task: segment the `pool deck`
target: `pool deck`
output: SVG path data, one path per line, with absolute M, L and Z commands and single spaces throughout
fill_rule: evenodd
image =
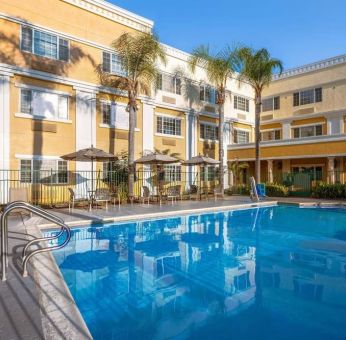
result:
M 87 339 L 91 337 L 60 272 L 51 253 L 39 254 L 33 258 L 32 263 L 29 267 L 29 274 L 28 278 L 23 278 L 15 268 L 21 250 L 24 242 L 34 236 L 39 237 L 41 228 L 51 227 L 47 222 L 37 217 L 23 219 L 18 216 L 14 216 L 9 219 L 9 244 L 10 260 L 7 278 L 7 282 L 0 282 L 0 339 Z M 184 201 L 173 204 L 167 204 L 160 206 L 156 204 L 142 204 L 115 206 L 110 206 L 108 210 L 102 209 L 95 209 L 91 212 L 84 208 L 77 208 L 70 212 L 68 209 L 55 209 L 53 212 L 61 216 L 70 226 L 108 221 L 118 221 L 135 220 L 171 216 L 194 213 L 201 213 L 216 210 L 243 209 L 254 205 L 247 196 L 233 196 L 219 201 L 210 200 L 206 201 Z M 277 202 L 288 204 L 346 204 L 346 202 L 289 197 L 291 198 L 277 198 L 267 199 L 259 204 L 263 205 L 271 205 Z

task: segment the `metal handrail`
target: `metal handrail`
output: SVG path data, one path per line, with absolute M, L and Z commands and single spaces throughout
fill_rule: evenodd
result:
M 39 253 L 50 251 L 63 248 L 69 241 L 71 237 L 71 230 L 64 222 L 61 218 L 42 209 L 34 206 L 26 202 L 22 201 L 15 201 L 6 206 L 0 220 L 1 228 L 1 242 L 2 280 L 5 281 L 6 279 L 6 268 L 8 265 L 8 239 L 7 216 L 12 210 L 17 209 L 23 209 L 33 213 L 52 222 L 61 227 L 61 229 L 59 233 L 53 236 L 42 238 L 36 238 L 28 242 L 24 248 L 22 252 L 22 256 L 23 276 L 27 276 L 27 264 L 31 257 Z M 66 231 L 66 238 L 62 244 L 50 247 L 46 247 L 39 249 L 35 250 L 28 254 L 26 254 L 29 247 L 34 244 L 43 241 L 49 241 L 54 239 L 58 239 Z

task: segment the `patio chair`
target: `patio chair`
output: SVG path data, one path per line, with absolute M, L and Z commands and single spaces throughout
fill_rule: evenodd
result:
M 167 189 L 167 193 L 166 198 L 172 200 L 172 206 L 175 200 L 176 203 L 177 202 L 177 198 L 181 198 L 179 199 L 182 200 L 181 187 L 181 185 L 178 185 L 170 187 Z
M 16 201 L 21 201 L 28 202 L 28 189 L 26 188 L 10 188 L 9 191 L 9 203 Z M 21 209 L 17 209 L 13 212 L 18 213 L 22 216 L 23 215 L 32 216 L 32 213 L 27 211 L 28 210 Z
M 190 185 L 189 193 L 189 197 L 190 201 L 192 199 L 200 200 L 200 193 L 201 195 L 199 187 L 196 185 Z
M 218 188 L 214 188 L 214 200 L 217 201 L 217 199 L 219 196 L 222 200 L 224 198 L 224 194 L 223 193 L 220 189 L 219 186 Z
M 145 203 L 146 200 L 148 205 L 150 202 L 150 198 L 151 196 L 149 188 L 146 186 L 142 186 L 142 194 L 140 198 L 142 204 L 146 204 Z
M 102 204 L 104 201 L 105 205 L 107 211 L 108 209 L 108 203 L 111 202 L 112 196 L 110 190 L 107 188 L 98 188 L 100 189 L 96 189 L 95 193 L 94 200 L 96 204 L 96 209 L 98 206 L 97 202 Z
M 76 194 L 74 190 L 72 188 L 68 188 L 70 194 L 69 203 L 69 211 L 71 211 L 71 206 L 73 210 L 74 208 L 76 203 L 86 203 L 87 201 L 89 208 L 90 211 L 91 209 L 91 201 L 90 199 L 85 197 L 77 198 L 76 199 Z
M 118 201 L 118 205 L 120 209 L 121 202 L 121 198 L 120 194 L 119 189 L 118 187 L 113 187 L 111 191 L 111 198 L 113 202 L 114 207 L 116 203 L 116 201 Z

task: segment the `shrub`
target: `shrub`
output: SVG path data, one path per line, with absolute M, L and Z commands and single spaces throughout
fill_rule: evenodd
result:
M 249 195 L 250 193 L 250 187 L 248 185 L 244 185 L 244 184 L 242 185 L 233 186 L 229 189 L 229 195 L 235 194 L 242 195 Z
M 285 186 L 280 184 L 274 183 L 269 183 L 267 184 L 266 185 L 266 195 L 270 197 L 284 197 L 288 196 L 289 192 L 288 187 Z
M 346 184 L 333 184 L 321 183 L 318 185 L 313 189 L 312 196 L 316 198 L 340 199 L 345 199 L 346 197 Z

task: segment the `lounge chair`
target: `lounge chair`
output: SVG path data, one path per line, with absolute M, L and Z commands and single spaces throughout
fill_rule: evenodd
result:
M 199 187 L 196 185 L 190 185 L 189 194 L 189 199 L 194 199 L 199 200 L 201 199 L 201 195 Z
M 177 198 L 181 198 L 179 199 L 182 200 L 181 187 L 181 185 L 178 185 L 170 187 L 167 189 L 167 193 L 166 198 L 172 200 L 172 206 L 175 200 L 176 203 L 177 202 Z
M 94 200 L 96 204 L 96 209 L 98 206 L 97 202 L 98 203 L 105 203 L 106 209 L 107 211 L 108 209 L 108 203 L 111 202 L 112 196 L 110 190 L 106 188 L 98 188 L 100 189 L 96 189 L 95 193 Z
M 91 210 L 91 200 L 88 198 L 83 197 L 79 198 L 76 198 L 76 194 L 74 190 L 72 188 L 68 188 L 70 194 L 69 203 L 69 211 L 71 211 L 71 206 L 73 210 L 74 209 L 75 203 L 85 203 L 87 202 L 89 206 L 89 210 Z

